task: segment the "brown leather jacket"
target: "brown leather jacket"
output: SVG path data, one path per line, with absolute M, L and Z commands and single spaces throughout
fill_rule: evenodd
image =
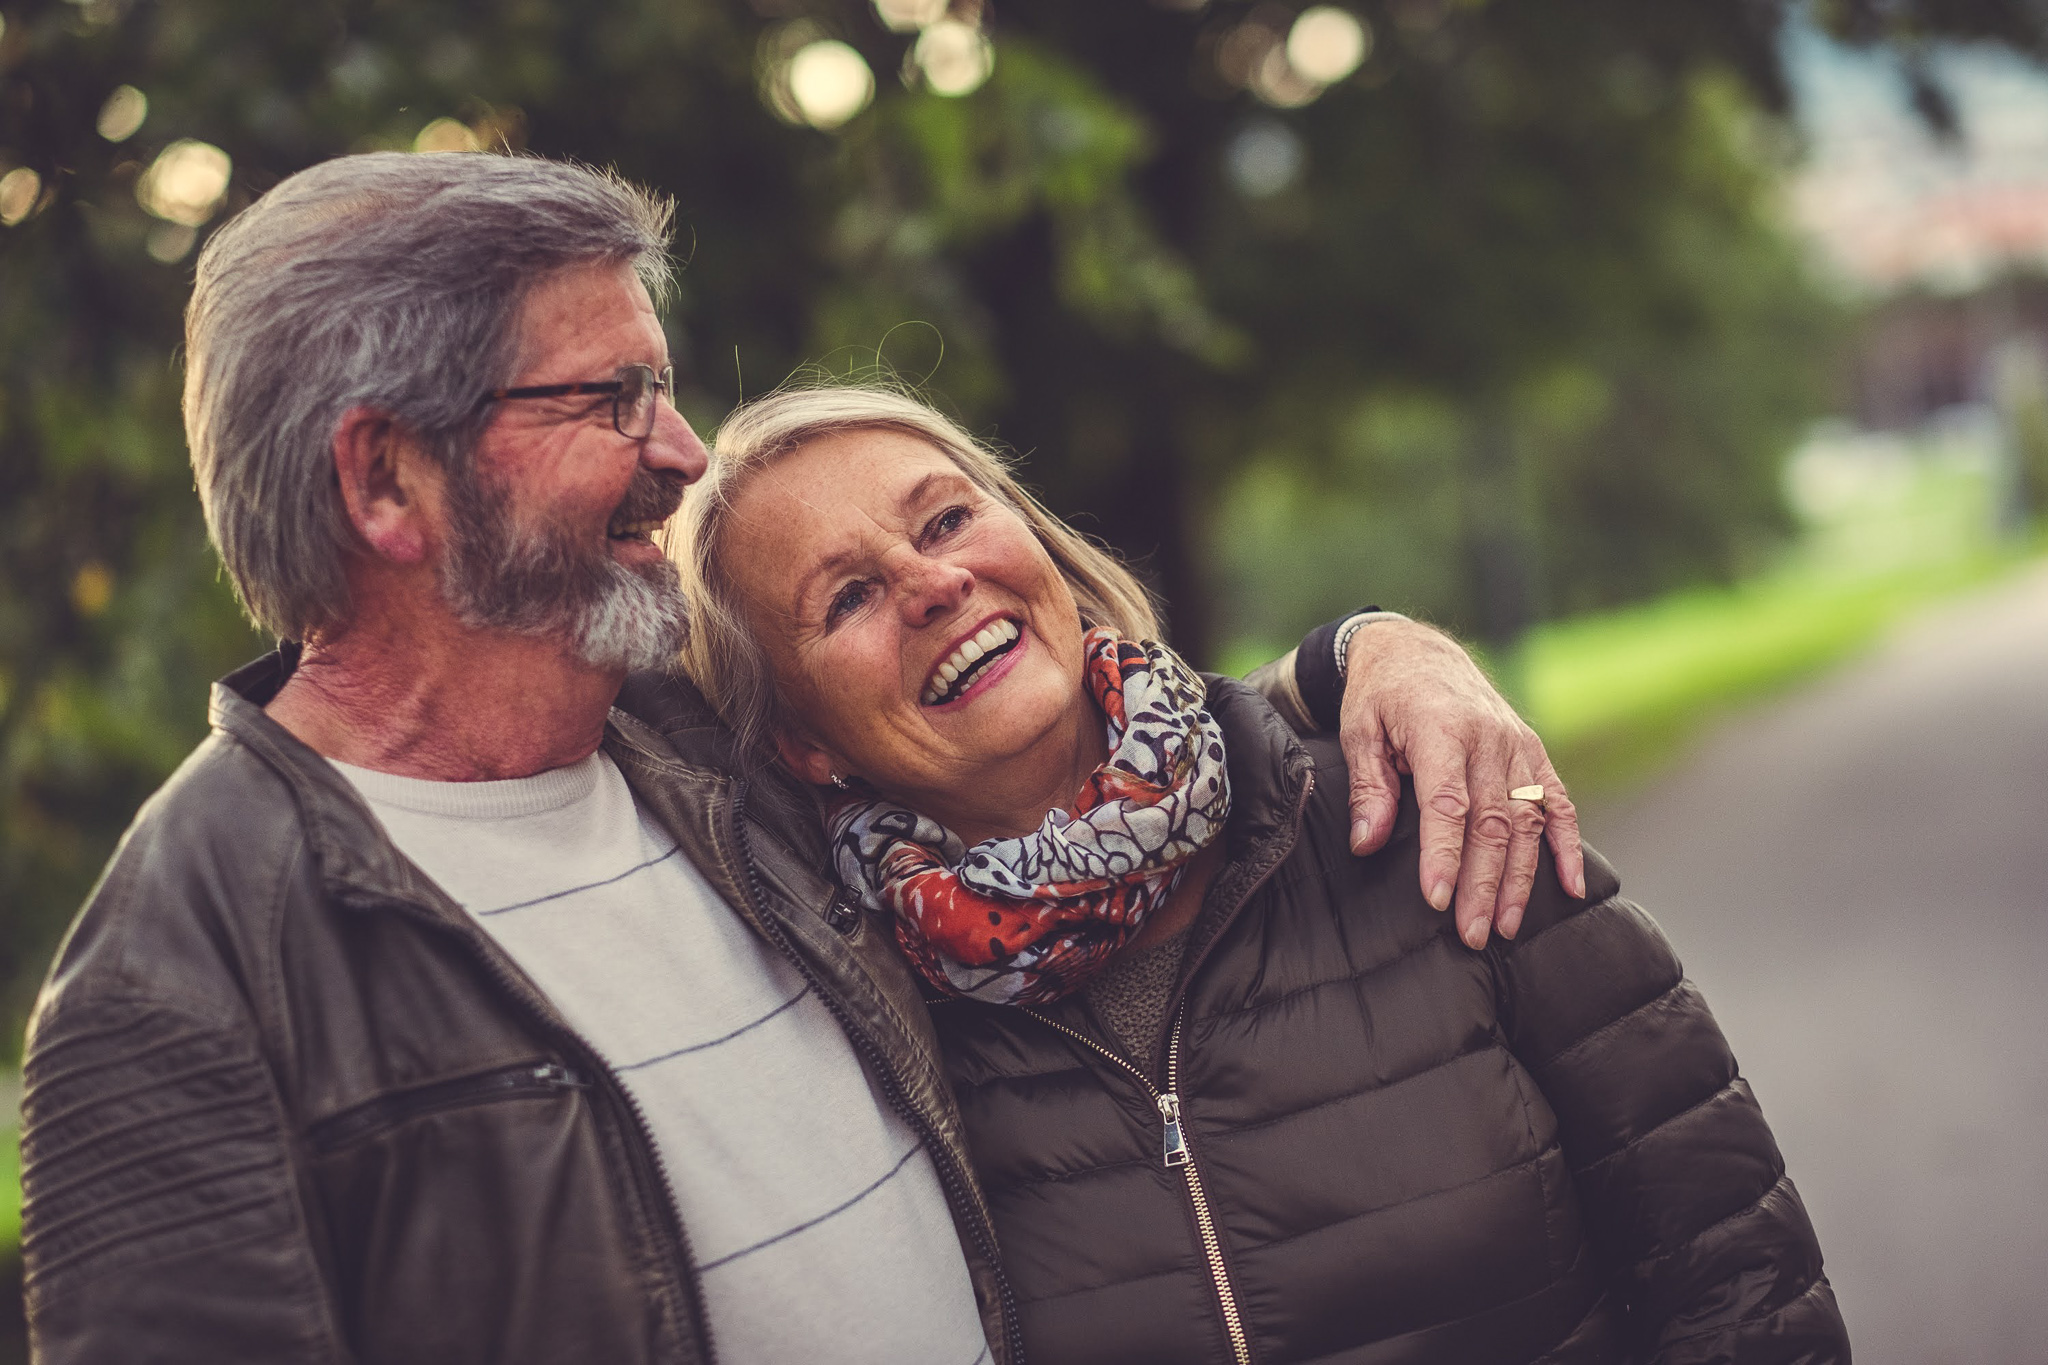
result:
M 1328 741 L 1297 742 L 1248 688 L 1216 679 L 1209 700 L 1226 736 L 1233 802 L 1224 865 L 1196 922 L 1152 1070 L 1131 1060 L 1082 994 L 1036 1010 L 948 1002 L 933 1014 L 1007 1264 L 1030 1356 L 1071 1365 L 1279 1365 L 1292 1361 L 1546 1365 L 1846 1365 L 1850 1352 L 1813 1232 L 1769 1130 L 1710 1013 L 1650 918 L 1623 898 L 1611 868 L 1589 856 L 1587 900 L 1564 897 L 1545 861 L 1520 935 L 1473 954 L 1418 893 L 1417 808 L 1407 800 L 1389 847 L 1363 863 L 1349 854 L 1342 760 Z
M 646 1126 L 619 1081 L 500 948 L 395 849 L 344 778 L 261 711 L 292 666 L 287 652 L 243 668 L 213 690 L 212 734 L 141 811 L 62 948 L 34 1015 L 27 1048 L 23 1151 L 25 1287 L 34 1355 L 39 1362 L 551 1362 L 709 1362 L 714 1358 L 687 1238 Z M 686 688 L 634 679 L 611 718 L 604 744 L 634 790 L 732 907 L 803 972 L 838 1017 L 886 1099 L 926 1141 L 942 1178 L 997 1360 L 1015 1362 L 1015 1319 L 923 1004 L 885 929 L 837 901 L 809 798 L 767 773 L 750 783 L 732 776 L 727 734 Z

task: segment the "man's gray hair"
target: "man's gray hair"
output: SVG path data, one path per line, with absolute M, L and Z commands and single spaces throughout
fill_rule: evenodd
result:
M 535 157 L 452 153 L 373 153 L 332 159 L 285 179 L 212 236 L 201 256 L 186 320 L 185 424 L 194 470 L 211 537 L 251 618 L 280 637 L 296 639 L 350 617 L 344 559 L 352 534 L 333 466 L 332 441 L 342 415 L 355 406 L 383 411 L 444 466 L 461 474 L 489 417 L 479 397 L 508 383 L 518 362 L 518 310 L 531 289 L 563 268 L 608 262 L 630 265 L 658 300 L 669 284 L 670 202 L 605 172 Z

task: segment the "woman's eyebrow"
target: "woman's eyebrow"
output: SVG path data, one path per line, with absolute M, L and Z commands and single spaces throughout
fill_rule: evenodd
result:
M 829 555 L 814 564 L 800 576 L 795 589 L 793 606 L 800 608 L 808 599 L 817 580 L 834 574 L 862 558 L 862 552 L 858 550 L 842 550 Z
M 800 576 L 795 587 L 794 605 L 800 607 L 809 597 L 815 582 L 860 561 L 866 553 L 861 549 L 848 549 L 834 552 L 815 563 Z M 934 489 L 955 483 L 972 487 L 971 481 L 958 471 L 940 470 L 928 474 L 916 481 L 899 501 L 899 509 L 906 513 L 932 497 Z
M 929 473 L 912 485 L 900 503 L 900 507 L 905 510 L 918 506 L 931 496 L 933 488 L 938 485 L 957 484 L 971 486 L 971 481 L 958 471 L 949 469 Z

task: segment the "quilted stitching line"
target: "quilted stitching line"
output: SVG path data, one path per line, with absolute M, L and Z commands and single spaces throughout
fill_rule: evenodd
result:
M 1618 1147 L 1575 1170 L 1575 1176 L 1588 1174 L 1622 1157 L 1644 1142 L 1672 1124 L 1702 1110 L 1733 1091 L 1741 1078 L 1739 1074 L 1718 1087 L 1704 1098 L 1657 1121 Z
M 1824 1273 L 1813 1277 L 1798 1294 L 1775 1307 L 1750 1315 L 1731 1323 L 1719 1324 L 1659 1343 L 1660 1352 L 1709 1337 L 1724 1334 L 1781 1316 L 1806 1300 L 1815 1296 L 1828 1282 Z
M 1420 953 L 1439 945 L 1441 936 L 1434 933 L 1389 958 L 1360 970 L 1322 979 L 1278 995 L 1233 1008 L 1208 1012 L 1191 1021 L 1199 1024 L 1232 1019 L 1277 1008 L 1306 995 L 1340 985 L 1364 985 L 1379 975 L 1396 967 Z
M 1500 1051 L 1497 1041 L 1489 1040 L 1477 1046 L 1428 1063 L 1416 1070 L 1382 1083 L 1373 1082 L 1329 1096 L 1291 1110 L 1269 1115 L 1243 1124 L 1206 1130 L 1217 1138 L 1257 1132 L 1276 1124 L 1340 1104 L 1363 1095 L 1387 1093 L 1465 1059 Z
M 1546 1070 L 1562 1061 L 1573 1052 L 1620 1031 L 1639 1015 L 1679 993 L 1688 982 L 1683 976 L 1648 999 L 1564 1045 L 1542 1061 L 1528 1063 L 1532 1072 Z

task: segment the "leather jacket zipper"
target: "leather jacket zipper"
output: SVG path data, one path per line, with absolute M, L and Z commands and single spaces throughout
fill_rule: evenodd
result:
M 433 927 L 452 934 L 461 941 L 500 989 L 543 1028 L 567 1042 L 571 1051 L 583 1059 L 590 1075 L 602 1078 L 609 1094 L 621 1102 L 639 1142 L 623 1144 L 643 1161 L 642 1177 L 650 1176 L 661 1205 L 650 1211 L 673 1241 L 677 1282 L 690 1301 L 704 1365 L 716 1365 L 716 1351 L 709 1324 L 708 1307 L 670 1178 L 642 1106 L 590 1042 L 556 1013 L 551 1004 L 537 994 L 498 957 L 504 951 L 489 940 L 487 933 L 464 915 L 461 923 L 452 923 L 426 906 L 395 899 L 388 904 Z
M 315 1151 L 330 1152 L 351 1142 L 426 1113 L 503 1100 L 554 1095 L 587 1087 L 588 1082 L 567 1067 L 551 1062 L 520 1064 L 395 1092 L 367 1101 L 310 1126 L 306 1140 Z
M 730 828 L 739 863 L 745 873 L 745 888 L 756 918 L 766 934 L 814 990 L 879 1082 L 893 1109 L 918 1133 L 940 1178 L 945 1195 L 968 1228 L 977 1250 L 992 1271 L 997 1287 L 999 1312 L 1009 1365 L 1024 1365 L 1021 1325 L 1014 1296 L 989 1229 L 974 1215 L 967 1194 L 967 1177 L 954 1156 L 922 1114 L 908 1100 L 894 1066 L 862 1029 L 857 1028 L 842 1004 L 790 942 L 781 924 L 768 912 L 766 895 L 745 833 L 744 806 L 749 784 L 744 778 L 737 783 L 731 807 Z

